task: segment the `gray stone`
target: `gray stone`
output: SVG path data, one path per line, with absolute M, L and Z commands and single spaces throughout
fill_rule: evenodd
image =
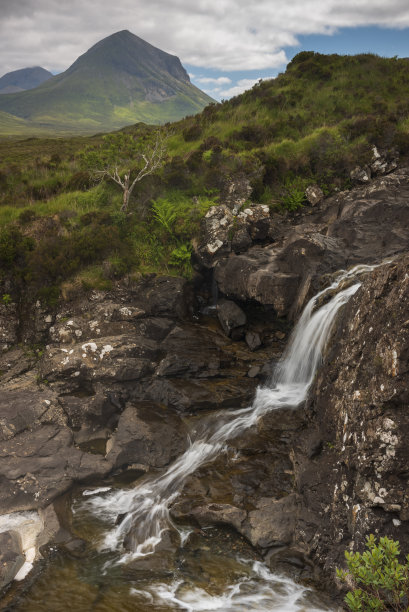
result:
M 359 166 L 356 166 L 350 173 L 350 178 L 352 182 L 364 184 L 369 182 L 371 178 L 371 172 L 369 168 L 367 167 L 363 168 Z
M 311 206 L 315 206 L 324 199 L 324 194 L 321 188 L 317 185 L 311 185 L 306 188 L 305 192 L 305 196 L 307 200 Z
M 134 463 L 144 464 L 150 467 L 164 467 L 184 451 L 187 445 L 187 433 L 181 419 L 164 406 L 148 402 L 129 403 L 119 419 L 118 427 L 110 443 L 110 450 L 106 458 L 116 467 L 123 467 Z
M 235 329 L 244 326 L 247 321 L 246 315 L 240 307 L 231 300 L 223 300 L 218 303 L 217 310 L 218 318 L 226 335 L 230 336 Z
M 260 347 L 262 343 L 260 336 L 257 332 L 249 331 L 245 334 L 245 340 L 248 347 L 253 351 Z

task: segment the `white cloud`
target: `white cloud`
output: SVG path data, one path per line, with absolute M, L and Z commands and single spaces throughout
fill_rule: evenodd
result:
M 201 84 L 208 85 L 213 85 L 216 87 L 230 84 L 232 82 L 231 78 L 224 76 L 223 76 L 215 78 L 213 77 L 200 77 L 196 78 L 196 81 Z
M 229 98 L 237 95 L 242 93 L 242 92 L 251 88 L 260 80 L 258 79 L 241 79 L 237 81 L 237 84 L 228 89 L 224 90 L 220 90 L 218 93 L 221 98 Z M 262 80 L 271 79 L 275 77 L 268 77 Z
M 109 0 L 72 0 L 65 2 L 58 0 L 0 0 L 1 8 L 0 33 L 0 73 L 35 64 L 57 71 L 65 69 L 82 53 L 100 39 L 118 30 L 127 29 L 167 52 L 178 55 L 182 62 L 193 66 L 214 68 L 224 71 L 278 69 L 286 64 L 285 46 L 297 44 L 297 36 L 317 33 L 332 34 L 337 28 L 364 25 L 401 28 L 409 27 L 409 4 L 407 0 L 330 0 L 293 0 L 289 2 L 282 0 L 200 0 L 149 0 L 117 0 L 114 4 Z

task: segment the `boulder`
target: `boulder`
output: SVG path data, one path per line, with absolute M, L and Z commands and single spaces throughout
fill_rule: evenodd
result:
M 228 181 L 224 186 L 221 193 L 221 202 L 232 211 L 233 215 L 237 215 L 242 206 L 249 200 L 252 190 L 249 179 L 244 175 L 237 176 L 232 180 Z
M 186 449 L 187 443 L 187 433 L 181 419 L 164 406 L 150 402 L 129 403 L 120 417 L 117 430 L 109 442 L 107 458 L 116 468 L 134 464 L 139 464 L 157 468 L 166 466 Z
M 370 169 L 373 176 L 377 176 L 387 174 L 394 171 L 398 167 L 399 155 L 398 151 L 394 149 L 390 151 L 379 149 L 374 145 L 372 148 L 372 159 L 370 163 Z
M 16 532 L 10 530 L 0 533 L 0 589 L 1 589 L 8 585 L 14 578 L 25 562 L 25 557 L 21 550 L 18 535 Z
M 307 200 L 311 206 L 315 206 L 324 199 L 324 194 L 321 188 L 317 185 L 311 185 L 306 188 L 305 192 L 305 196 Z
M 202 221 L 200 238 L 196 250 L 196 254 L 201 264 L 209 268 L 214 267 L 219 260 L 226 256 L 232 251 L 240 253 L 247 250 L 254 241 L 262 241 L 266 239 L 271 229 L 271 222 L 269 206 L 264 205 L 252 205 L 241 211 L 235 209 L 232 211 L 227 205 L 223 204 L 211 208 Z
M 246 316 L 242 309 L 234 302 L 230 300 L 222 300 L 218 303 L 217 310 L 218 318 L 223 329 L 227 336 L 231 335 L 233 330 L 242 327 L 246 324 L 247 320 Z
M 245 340 L 247 345 L 251 351 L 253 351 L 260 347 L 262 343 L 260 336 L 257 332 L 249 331 L 248 331 L 245 336 Z
M 363 168 L 359 166 L 356 166 L 350 173 L 350 178 L 353 183 L 364 184 L 369 182 L 371 178 L 371 172 L 370 168 L 366 166 L 366 167 Z
M 257 501 L 257 508 L 249 512 L 247 525 L 244 532 L 253 545 L 264 549 L 278 546 L 289 545 L 292 541 L 296 522 L 297 510 L 297 500 L 295 494 L 291 494 L 280 499 L 262 498 Z

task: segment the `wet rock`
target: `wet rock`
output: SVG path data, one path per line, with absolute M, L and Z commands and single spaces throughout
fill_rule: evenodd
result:
M 164 404 L 169 407 L 183 413 L 194 413 L 204 410 L 218 410 L 222 408 L 236 408 L 245 406 L 252 399 L 256 385 L 255 381 L 244 376 L 230 378 L 223 378 L 214 380 L 174 379 L 153 380 L 151 383 L 134 386 L 134 393 L 135 397 Z
M 307 187 L 305 192 L 305 196 L 307 200 L 311 206 L 315 206 L 324 199 L 324 194 L 321 188 L 317 185 L 312 185 Z
M 249 378 L 253 378 L 257 376 L 258 376 L 261 371 L 261 368 L 258 366 L 254 366 L 248 371 L 247 375 Z
M 17 532 L 7 531 L 0 534 L 0 588 L 2 588 L 9 584 L 14 578 L 25 562 L 25 557 L 22 553 Z
M 234 330 L 245 325 L 247 321 L 246 315 L 240 307 L 231 300 L 223 300 L 218 303 L 217 310 L 218 318 L 226 335 L 230 336 L 233 330 Z
M 191 514 L 191 518 L 195 519 L 201 527 L 222 524 L 230 525 L 239 531 L 241 530 L 242 524 L 248 515 L 244 510 L 228 504 L 219 504 L 211 503 L 204 506 L 198 506 L 194 507 Z
M 248 527 L 245 528 L 245 534 L 249 539 L 253 545 L 262 548 L 268 548 L 272 546 L 282 546 L 291 543 L 294 531 L 297 507 L 296 495 L 289 495 L 280 499 L 261 498 L 257 503 L 257 508 L 249 513 L 248 520 Z
M 117 430 L 109 443 L 110 449 L 106 458 L 116 467 L 122 467 L 126 465 L 138 463 L 147 465 L 151 467 L 163 467 L 168 464 L 185 450 L 187 443 L 187 433 L 181 419 L 163 406 L 147 402 L 141 402 L 128 405 L 120 417 Z
M 409 538 L 405 522 L 409 516 L 403 509 L 407 507 L 407 480 L 409 419 L 405 392 L 409 385 L 408 347 L 409 279 L 408 274 L 409 258 L 406 254 L 394 263 L 377 268 L 363 280 L 362 287 L 344 308 L 327 357 L 317 377 L 308 408 L 310 423 L 296 447 L 295 457 L 297 490 L 302 500 L 295 530 L 297 544 L 332 576 L 335 566 L 344 565 L 344 549 L 362 550 L 369 532 L 398 539 L 403 550 L 409 550 Z

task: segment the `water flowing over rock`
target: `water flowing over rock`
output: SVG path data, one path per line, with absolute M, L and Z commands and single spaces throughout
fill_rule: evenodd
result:
M 344 548 L 360 546 L 370 531 L 390 534 L 409 550 L 405 524 L 409 517 L 406 439 L 408 435 L 408 307 L 409 169 L 400 169 L 347 192 L 340 193 L 286 217 L 271 216 L 267 206 L 235 207 L 224 203 L 214 209 L 204 222 L 205 235 L 196 252 L 201 265 L 211 270 L 221 295 L 217 307 L 210 305 L 210 287 L 204 288 L 205 271 L 196 297 L 193 283 L 170 277 L 147 276 L 134 284 L 117 284 L 111 292 L 94 292 L 51 311 L 38 304 L 31 320 L 19 321 L 15 304 L 0 307 L 0 327 L 6 349 L 0 357 L 3 386 L 0 395 L 0 477 L 1 511 L 15 519 L 33 511 L 39 530 L 26 552 L 17 542 L 7 522 L 3 532 L 3 584 L 38 558 L 40 544 L 60 530 L 52 505 L 77 482 L 92 484 L 121 470 L 134 478 L 144 475 L 132 488 L 112 491 L 94 486 L 81 511 L 93 512 L 113 526 L 105 534 L 104 546 L 123 561 L 150 566 L 149 557 L 162 547 L 161 573 L 168 571 L 181 537 L 170 520 L 189 521 L 202 528 L 217 525 L 231 526 L 251 543 L 273 569 L 282 563 L 304 578 L 313 579 L 312 561 L 325 570 L 333 586 L 333 566 L 342 564 Z M 292 322 L 299 320 L 280 361 L 280 353 Z M 222 242 L 212 254 L 207 248 L 212 227 L 214 241 Z M 180 592 L 170 586 L 166 594 L 179 602 Z M 28 349 L 27 342 L 42 342 L 44 350 Z M 400 253 L 398 260 L 377 267 L 384 259 Z M 199 313 L 197 303 L 208 306 Z M 273 585 L 272 573 L 265 584 Z
M 409 539 L 407 527 L 409 502 L 407 480 L 409 420 L 408 413 L 409 389 L 409 278 L 408 273 L 409 257 L 405 256 L 396 263 L 380 267 L 364 280 L 361 290 L 351 300 L 343 312 L 329 352 L 312 390 L 308 407 L 309 423 L 295 456 L 297 489 L 303 503 L 295 531 L 297 543 L 329 571 L 342 564 L 344 549 L 361 549 L 368 533 L 378 533 L 399 540 L 403 551 L 409 550 Z

